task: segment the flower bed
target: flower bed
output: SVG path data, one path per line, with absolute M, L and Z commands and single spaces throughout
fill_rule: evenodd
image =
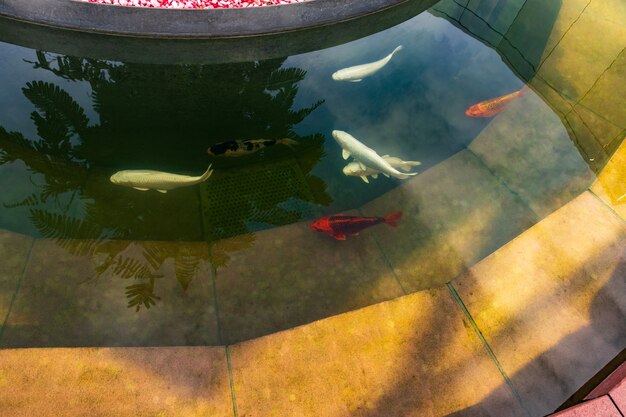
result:
M 125 6 L 156 8 L 193 9 L 207 9 L 230 8 L 240 8 L 299 3 L 308 0 L 82 0 L 86 2 Z

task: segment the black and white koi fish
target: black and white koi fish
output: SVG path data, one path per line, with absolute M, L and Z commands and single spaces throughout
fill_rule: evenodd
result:
M 235 157 L 247 155 L 268 147 L 276 145 L 285 145 L 291 147 L 298 144 L 298 142 L 289 138 L 283 138 L 281 139 L 264 139 L 236 140 L 218 143 L 210 147 L 207 151 L 209 155 L 216 156 L 228 156 Z

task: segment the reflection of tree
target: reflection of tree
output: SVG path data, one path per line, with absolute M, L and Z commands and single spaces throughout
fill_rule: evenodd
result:
M 160 266 L 169 258 L 174 258 L 176 277 L 183 288 L 187 287 L 208 253 L 199 253 L 182 244 L 178 250 L 162 251 L 148 241 L 207 240 L 212 246 L 212 261 L 219 265 L 227 261 L 230 248 L 220 247 L 216 239 L 243 234 L 239 247 L 253 245 L 253 235 L 246 234 L 251 223 L 276 225 L 298 221 L 309 204 L 327 204 L 330 200 L 321 179 L 309 173 L 322 156 L 323 138 L 319 135 L 301 138 L 291 130 L 322 102 L 297 110 L 292 110 L 299 83 L 306 73 L 298 68 L 281 68 L 283 60 L 206 66 L 195 65 L 163 66 L 112 63 L 38 52 L 34 65 L 68 81 L 88 83 L 92 90 L 93 109 L 100 115 L 98 125 L 90 121 L 85 110 L 64 90 L 55 84 L 37 81 L 26 84 L 22 92 L 36 109 L 30 115 L 37 129 L 38 139 L 31 140 L 16 132 L 8 132 L 0 126 L 0 165 L 22 160 L 35 176 L 32 181 L 39 191 L 4 206 L 28 208 L 31 222 L 43 236 L 54 239 L 68 251 L 78 256 L 104 257 L 96 272 L 98 276 L 110 272 L 124 279 L 133 279 L 139 282 L 126 288 L 130 307 L 151 306 L 159 299 L 154 290 Z M 182 188 L 164 197 L 155 193 L 143 193 L 110 184 L 108 176 L 119 169 L 146 168 L 197 174 L 212 162 L 217 169 L 210 181 L 198 187 Z M 281 146 L 242 158 L 210 160 L 205 149 L 223 140 L 291 137 L 301 142 L 294 150 Z M 123 253 L 125 246 L 106 244 L 111 240 L 143 240 L 139 256 L 129 257 Z

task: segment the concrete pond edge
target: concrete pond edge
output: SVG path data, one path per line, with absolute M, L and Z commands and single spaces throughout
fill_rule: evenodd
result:
M 75 0 L 0 0 L 0 16 L 41 25 L 75 30 L 84 32 L 155 38 L 186 38 L 203 39 L 226 38 L 265 35 L 295 31 L 333 24 L 353 19 L 411 2 L 411 0 L 313 0 L 286 5 L 231 9 L 165 9 L 106 5 Z

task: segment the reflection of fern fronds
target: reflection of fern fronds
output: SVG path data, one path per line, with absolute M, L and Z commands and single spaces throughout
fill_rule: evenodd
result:
M 238 251 L 252 247 L 256 239 L 255 235 L 251 233 L 243 234 L 233 237 L 213 242 L 210 245 L 210 261 L 214 267 L 225 267 L 228 263 L 230 259 L 229 253 Z
M 45 203 L 45 200 L 39 198 L 37 194 L 36 195 L 35 193 L 30 195 L 24 199 L 18 202 L 14 203 L 3 203 L 3 206 L 6 208 L 29 207 L 37 205 L 41 203 Z
M 114 66 L 106 61 L 102 61 L 69 56 L 62 56 L 53 54 L 49 54 L 43 51 L 36 51 L 37 62 L 26 61 L 33 64 L 35 68 L 41 68 L 47 70 L 64 79 L 75 81 L 82 81 L 97 82 L 105 79 L 106 71 Z M 56 63 L 56 68 L 50 64 Z
M 168 251 L 166 247 L 158 242 L 146 242 L 142 244 L 144 248 L 143 257 L 154 270 L 158 270 L 165 261 L 167 259 L 172 256 L 171 251 Z
M 207 251 L 207 247 L 203 245 L 186 245 L 182 244 L 178 249 L 175 259 L 175 271 L 176 277 L 182 288 L 186 290 L 192 280 L 198 273 L 200 266 L 201 260 L 206 258 L 208 254 Z
M 56 119 L 64 124 L 67 129 L 79 134 L 87 128 L 88 123 L 88 119 L 83 110 L 72 98 L 68 93 L 59 87 L 50 83 L 39 81 L 35 81 L 31 83 L 27 83 L 23 91 L 24 95 L 33 103 L 38 110 L 46 115 L 46 118 Z
M 326 101 L 320 100 L 309 107 L 298 110 L 290 113 L 290 118 L 289 122 L 293 125 L 295 125 L 299 123 L 303 120 L 312 112 L 320 106 Z
M 147 279 L 161 276 L 155 274 L 140 260 L 118 256 L 112 260 L 111 265 L 113 268 L 113 274 L 123 279 L 128 279 L 132 278 L 137 279 Z
M 39 147 L 45 152 L 50 154 L 67 155 L 71 150 L 71 145 L 69 141 L 71 135 L 63 120 L 54 114 L 44 116 L 43 118 L 38 112 L 32 112 L 31 117 L 37 128 L 38 136 L 44 141 L 41 141 Z
M 160 300 L 160 298 L 154 294 L 154 278 L 144 283 L 131 285 L 126 287 L 126 297 L 129 298 L 128 308 L 136 307 L 136 311 L 139 311 L 142 304 L 149 309 L 152 305 L 156 305 L 156 300 Z
M 76 255 L 83 256 L 94 254 L 101 240 L 102 230 L 99 226 L 74 218 L 61 214 L 55 213 L 51 213 L 38 209 L 30 209 L 30 218 L 33 224 L 45 238 L 54 239 L 58 244 L 69 252 Z
M 306 75 L 306 71 L 302 69 L 298 68 L 290 67 L 292 68 L 281 68 L 272 72 L 269 77 L 266 88 L 269 90 L 273 91 L 285 86 L 296 83 L 303 80 Z
M 1 159 L 0 164 L 10 163 L 20 159 L 20 151 L 24 149 L 32 149 L 32 143 L 22 135 L 16 132 L 9 132 L 0 126 L 0 155 Z

